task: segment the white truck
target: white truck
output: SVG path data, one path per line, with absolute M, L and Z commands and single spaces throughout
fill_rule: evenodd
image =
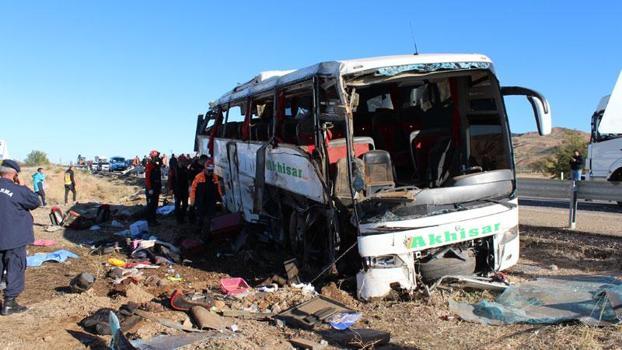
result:
M 0 139 L 0 160 L 7 159 L 11 158 L 10 157 L 8 150 L 8 147 L 6 141 Z
M 333 271 L 357 273 L 357 297 L 364 299 L 384 296 L 394 288 L 413 291 L 420 281 L 432 281 L 445 275 L 486 274 L 505 269 L 517 263 L 519 255 L 518 215 L 515 173 L 509 126 L 503 96 L 525 95 L 532 106 L 540 135 L 549 134 L 551 127 L 550 107 L 544 97 L 531 89 L 500 86 L 490 58 L 479 54 L 418 54 L 323 62 L 299 70 L 266 72 L 235 88 L 211 104 L 210 110 L 198 118 L 196 145 L 198 151 L 211 157 L 224 194 L 224 204 L 229 211 L 242 213 L 245 222 L 266 224 L 274 240 L 302 260 L 304 266 L 333 266 Z
M 602 98 L 597 106 L 596 110 L 592 116 L 591 125 L 591 138 L 588 147 L 588 156 L 586 162 L 587 172 L 586 179 L 594 181 L 622 181 L 622 72 L 621 72 L 611 94 Z M 618 202 L 622 204 L 622 199 Z

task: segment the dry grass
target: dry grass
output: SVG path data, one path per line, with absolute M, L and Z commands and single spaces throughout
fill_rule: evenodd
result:
M 78 202 L 99 202 L 114 203 L 119 201 L 119 199 L 135 193 L 139 188 L 135 186 L 128 186 L 125 182 L 121 181 L 90 174 L 86 171 L 74 168 Z M 60 204 L 64 203 L 64 176 L 65 168 L 59 166 L 52 165 L 43 167 L 43 171 L 46 176 L 46 185 L 45 190 L 48 203 L 52 205 Z M 31 189 L 33 187 L 32 180 L 32 175 L 37 169 L 28 167 L 23 169 L 20 176 Z M 73 199 L 69 193 L 69 200 Z

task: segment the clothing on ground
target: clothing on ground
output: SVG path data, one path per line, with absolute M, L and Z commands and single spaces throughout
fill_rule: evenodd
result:
M 41 266 L 45 262 L 50 261 L 59 262 L 63 262 L 70 258 L 79 258 L 79 256 L 67 250 L 62 249 L 49 253 L 37 253 L 31 256 L 27 256 L 27 267 L 34 267 Z

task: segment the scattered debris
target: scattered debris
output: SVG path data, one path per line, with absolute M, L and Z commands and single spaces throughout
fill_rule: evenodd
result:
M 175 206 L 173 205 L 166 205 L 156 209 L 156 213 L 160 215 L 169 215 L 174 212 L 175 208 Z
M 175 289 L 173 293 L 169 299 L 170 306 L 175 310 L 182 311 L 188 311 L 194 306 L 199 306 L 203 307 L 208 310 L 213 306 L 213 299 L 206 294 L 197 294 L 199 293 L 184 295 L 180 289 Z
M 57 244 L 58 243 L 54 240 L 41 239 L 37 239 L 31 244 L 34 246 L 38 246 L 47 247 L 52 246 Z
M 62 249 L 49 253 L 37 253 L 31 256 L 27 256 L 27 267 L 34 267 L 41 266 L 45 262 L 51 261 L 60 263 L 64 262 L 69 258 L 74 258 L 78 260 L 79 256 L 67 250 Z
M 332 330 L 325 330 L 319 332 L 324 338 L 339 345 L 346 347 L 352 347 L 364 349 L 375 348 L 389 343 L 390 339 L 390 333 L 388 332 L 371 329 L 349 329 L 344 331 Z
M 110 258 L 106 261 L 112 266 L 120 267 L 124 267 L 126 266 L 126 262 L 123 260 L 115 258 Z
M 91 333 L 101 335 L 111 335 L 109 314 L 114 313 L 118 324 L 120 323 L 120 327 L 123 331 L 127 331 L 136 325 L 140 322 L 140 318 L 136 316 L 133 316 L 133 309 L 137 306 L 129 304 L 131 305 L 123 305 L 118 312 L 119 316 L 117 317 L 115 310 L 108 308 L 103 308 L 98 310 L 94 313 L 82 319 L 79 323 L 84 329 Z M 120 322 L 118 317 L 122 318 Z
M 221 312 L 223 317 L 229 317 L 245 319 L 256 320 L 263 320 L 271 318 L 273 315 L 272 313 L 256 312 L 241 310 L 223 309 Z
M 298 284 L 291 284 L 292 287 L 297 289 L 301 289 L 303 293 L 311 295 L 313 295 L 317 294 L 313 285 L 309 283 L 300 283 Z
M 102 229 L 102 227 L 98 225 L 93 225 L 88 229 L 91 231 L 97 231 Z
M 59 227 L 63 224 L 63 222 L 64 216 L 61 208 L 57 206 L 55 206 L 51 208 L 49 215 L 52 226 Z
M 311 329 L 316 325 L 326 321 L 330 317 L 337 313 L 352 313 L 356 312 L 345 305 L 327 297 L 319 295 L 310 300 L 295 306 L 281 313 L 277 317 L 289 325 L 296 326 L 307 329 Z
M 220 280 L 220 287 L 223 292 L 228 295 L 236 296 L 240 296 L 244 293 L 247 292 L 250 287 L 244 279 L 237 277 L 233 278 L 224 278 Z
M 333 315 L 325 320 L 335 329 L 340 330 L 344 330 L 350 328 L 354 324 L 360 320 L 362 314 L 357 312 L 340 312 Z
M 326 346 L 315 342 L 313 341 L 297 337 L 289 340 L 289 341 L 294 347 L 302 349 L 311 350 L 320 350 L 325 348 Z
M 138 237 L 144 233 L 148 233 L 148 228 L 149 230 L 148 224 L 146 220 L 140 220 L 133 223 L 129 226 L 129 230 L 131 235 L 131 237 L 135 238 Z
M 221 331 L 225 329 L 227 325 L 225 319 L 218 315 L 209 311 L 205 308 L 201 306 L 193 306 L 190 310 L 193 318 L 198 326 L 199 329 L 212 329 Z
M 110 225 L 111 227 L 118 228 L 122 228 L 125 226 L 122 223 L 116 220 L 112 220 L 111 224 Z
M 50 225 L 51 226 L 47 226 L 45 229 L 46 232 L 56 232 L 54 231 L 62 230 L 63 228 L 62 226 Z
M 162 325 L 173 329 L 180 330 L 188 332 L 204 332 L 204 330 L 197 329 L 185 327 L 182 325 L 173 321 L 155 316 L 151 313 L 142 310 L 134 310 L 134 314 L 144 318 L 158 323 Z
M 622 282 L 612 277 L 600 276 L 561 276 L 557 277 L 538 278 L 534 281 L 528 281 L 516 286 L 509 287 L 492 302 L 485 300 L 473 305 L 449 300 L 449 309 L 460 316 L 463 320 L 493 325 L 520 323 L 539 324 L 553 324 L 577 320 L 589 325 L 618 324 L 622 319 L 622 314 L 619 310 L 622 306 L 619 301 L 622 300 Z
M 80 293 L 84 292 L 88 290 L 92 287 L 96 280 L 95 276 L 90 273 L 82 272 L 76 276 L 71 280 L 69 285 L 71 290 L 76 293 Z
M 257 291 L 267 293 L 273 293 L 277 291 L 279 287 L 278 286 L 276 283 L 273 283 L 269 286 L 264 285 L 262 286 L 256 287 Z
M 296 263 L 296 258 L 294 258 L 284 261 L 284 266 L 287 277 L 287 281 L 291 284 L 300 284 L 301 282 L 299 276 L 299 270 Z
M 494 278 L 473 276 L 457 276 L 449 275 L 441 278 L 434 283 L 429 289 L 430 291 L 433 290 L 443 283 L 447 283 L 451 287 L 458 287 L 475 289 L 488 290 L 500 292 L 504 291 L 505 289 L 509 287 L 509 282 L 506 281 L 502 282 L 495 282 Z

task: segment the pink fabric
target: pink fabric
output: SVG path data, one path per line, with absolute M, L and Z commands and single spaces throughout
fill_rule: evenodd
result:
M 44 246 L 44 247 L 56 245 L 57 242 L 53 240 L 40 239 L 36 239 L 32 244 L 34 246 Z

